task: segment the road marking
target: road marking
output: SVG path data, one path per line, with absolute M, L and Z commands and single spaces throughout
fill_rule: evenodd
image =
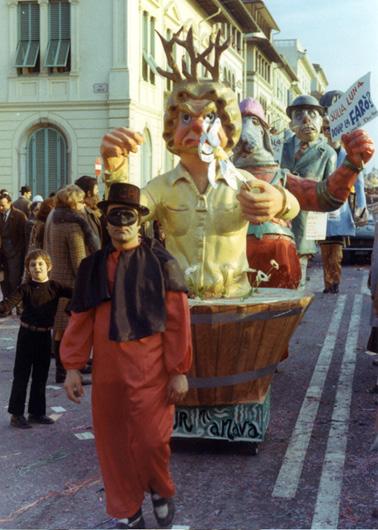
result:
M 66 409 L 64 407 L 60 406 L 53 406 L 49 408 L 52 408 L 50 409 L 57 413 L 66 412 Z
M 361 294 L 364 294 L 369 296 L 370 298 L 371 294 L 370 290 L 367 286 L 368 280 L 368 276 L 369 274 L 367 270 L 364 270 L 362 275 L 361 288 L 360 290 Z
M 15 329 L 19 329 L 20 326 L 18 325 L 0 325 L 0 330 L 3 330 L 8 329 L 6 330 Z
M 295 426 L 272 493 L 272 497 L 294 498 L 296 494 L 305 458 L 312 432 L 314 423 L 318 410 L 321 396 L 335 347 L 337 337 L 346 301 L 346 295 L 339 295 L 336 304 L 326 336 L 321 350 Z
M 59 390 L 63 389 L 61 388 L 63 387 L 52 385 L 48 385 L 47 384 L 46 389 Z
M 345 349 L 340 371 L 330 429 L 317 498 L 312 524 L 312 529 L 329 528 L 338 528 L 339 508 L 348 432 L 348 425 L 353 387 L 353 380 L 356 363 L 357 349 L 362 303 L 362 294 L 357 294 L 355 298 L 348 330 Z
M 84 432 L 80 433 L 75 433 L 75 435 L 78 439 L 83 440 L 94 439 L 94 436 L 92 432 Z

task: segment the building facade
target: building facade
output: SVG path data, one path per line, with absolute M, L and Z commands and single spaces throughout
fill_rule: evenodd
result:
M 94 175 L 94 166 L 102 136 L 114 127 L 123 126 L 143 133 L 144 143 L 139 153 L 130 156 L 130 180 L 141 186 L 154 176 L 174 166 L 174 158 L 166 149 L 162 138 L 164 103 L 172 87 L 171 82 L 157 74 L 156 65 L 166 68 L 166 59 L 157 31 L 167 39 L 183 27 L 183 36 L 193 26 L 195 46 L 201 50 L 207 46 L 210 35 L 219 30 L 230 42 L 230 48 L 222 55 L 220 64 L 222 77 L 235 91 L 239 100 L 249 94 L 262 102 L 271 123 L 286 119 L 284 109 L 295 91 L 305 91 L 298 72 L 274 47 L 272 32 L 279 29 L 262 2 L 246 3 L 240 0 L 88 0 L 0 0 L 0 159 L 0 188 L 6 188 L 15 197 L 23 184 L 32 185 L 33 193 L 45 196 L 84 174 Z M 175 46 L 175 58 L 179 65 L 187 52 L 181 47 Z M 254 12 L 254 3 L 263 9 Z

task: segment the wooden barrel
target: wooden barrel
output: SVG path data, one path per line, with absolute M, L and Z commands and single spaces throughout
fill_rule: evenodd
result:
M 181 406 L 214 406 L 256 402 L 260 403 L 264 400 L 277 365 L 288 346 L 289 340 L 313 298 L 311 294 L 294 289 L 262 289 L 254 296 L 244 300 L 232 299 L 190 300 L 191 311 L 193 348 L 194 352 L 193 363 L 189 376 L 189 391 Z

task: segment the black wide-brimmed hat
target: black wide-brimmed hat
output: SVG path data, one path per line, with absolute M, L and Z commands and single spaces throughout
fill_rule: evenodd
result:
M 100 201 L 97 206 L 104 211 L 110 205 L 115 204 L 127 206 L 134 208 L 140 212 L 144 216 L 149 213 L 149 209 L 146 207 L 140 204 L 140 188 L 132 184 L 126 183 L 117 182 L 110 185 L 108 200 Z

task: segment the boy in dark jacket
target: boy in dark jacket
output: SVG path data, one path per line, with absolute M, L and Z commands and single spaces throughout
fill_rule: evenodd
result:
M 48 278 L 48 274 L 52 268 L 51 259 L 48 253 L 39 249 L 29 253 L 25 260 L 25 266 L 29 277 L 28 281 L 20 285 L 12 295 L 0 303 L 0 314 L 7 315 L 12 308 L 22 302 L 24 308 L 21 315 L 21 323 L 18 335 L 14 371 L 14 376 L 8 410 L 11 415 L 11 426 L 26 429 L 31 427 L 30 423 L 51 424 L 55 422 L 46 415 L 46 404 L 45 389 L 49 371 L 51 350 L 51 334 L 58 303 L 60 297 L 70 298 L 72 294 L 72 288 L 64 287 L 59 283 Z M 27 421 L 24 415 L 24 411 L 28 381 L 32 372 L 31 384 L 28 407 L 29 416 Z

